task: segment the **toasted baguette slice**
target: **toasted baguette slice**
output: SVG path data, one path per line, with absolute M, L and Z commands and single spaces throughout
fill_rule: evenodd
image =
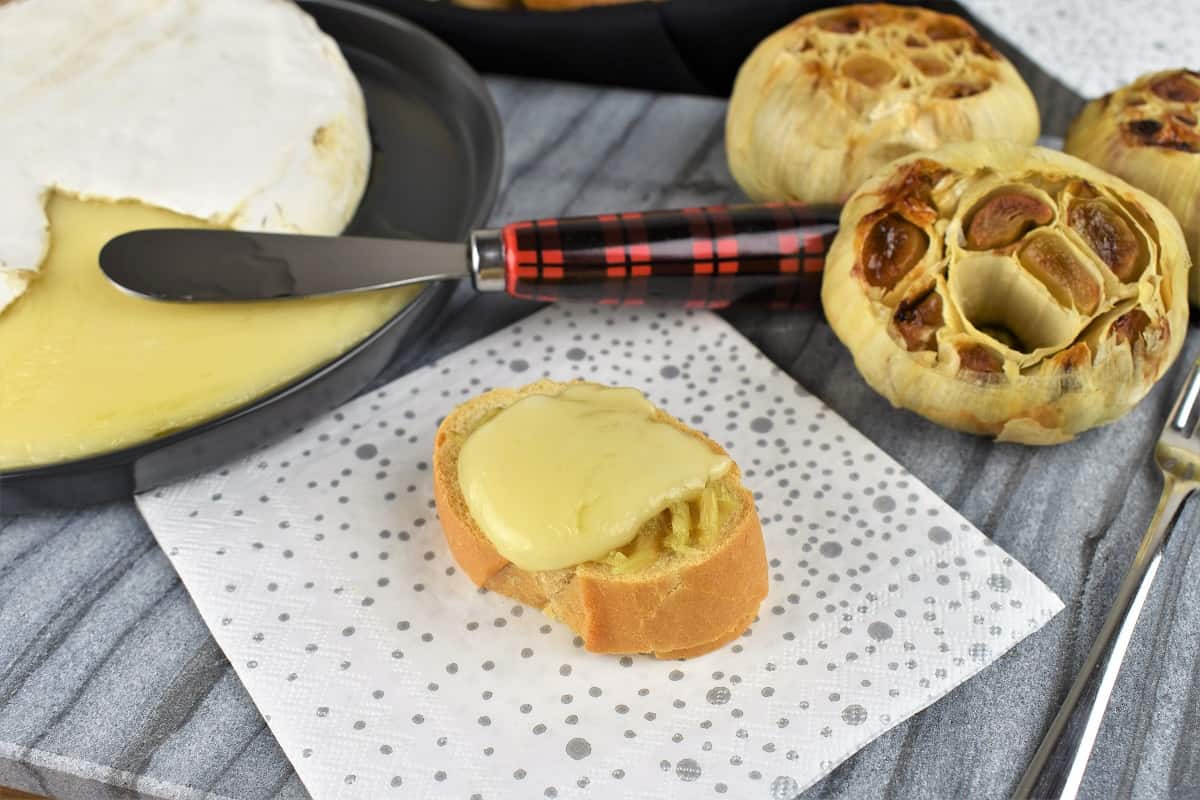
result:
M 722 515 L 720 531 L 706 546 L 688 553 L 662 549 L 653 564 L 623 575 L 604 562 L 593 561 L 566 568 L 532 572 L 519 568 L 500 555 L 472 517 L 458 483 L 458 456 L 465 439 L 495 413 L 530 394 L 557 395 L 569 385 L 542 379 L 519 390 L 496 389 L 458 406 L 441 424 L 435 440 L 433 459 L 436 503 L 443 531 L 455 560 L 476 585 L 512 597 L 566 623 L 581 636 L 587 650 L 605 653 L 650 653 L 659 658 L 687 658 L 709 652 L 738 637 L 754 620 L 768 589 L 767 566 L 762 531 L 751 493 L 742 485 L 736 464 L 719 479 L 726 496 L 735 498 L 735 507 Z M 718 444 L 658 409 L 656 418 L 704 442 L 715 452 L 726 453 Z

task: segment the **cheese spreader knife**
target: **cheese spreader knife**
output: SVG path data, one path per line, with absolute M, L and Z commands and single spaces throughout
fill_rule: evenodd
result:
M 423 282 L 469 278 L 478 292 L 504 291 L 513 296 L 537 301 L 578 300 L 614 304 L 668 303 L 690 307 L 720 308 L 737 300 L 756 299 L 778 309 L 817 305 L 825 255 L 837 228 L 839 207 L 778 203 L 752 205 L 704 207 L 517 222 L 498 229 L 474 230 L 466 243 L 262 233 L 198 229 L 153 229 L 122 234 L 107 243 L 100 253 L 100 268 L 114 284 L 133 294 L 154 300 L 192 302 L 254 301 L 359 292 Z

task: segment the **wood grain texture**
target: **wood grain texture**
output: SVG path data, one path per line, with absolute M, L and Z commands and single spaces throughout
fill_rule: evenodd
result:
M 303 787 L 130 502 L 81 512 L 0 518 L 0 784 L 53 797 L 304 798 Z M 1053 450 L 998 445 L 938 428 L 890 406 L 863 384 L 846 353 L 817 313 L 734 309 L 726 314 L 755 344 L 1045 580 L 1069 606 L 1054 622 L 934 706 L 882 736 L 805 794 L 806 798 L 1002 797 L 1011 791 L 1090 643 L 1157 498 L 1159 482 L 1146 457 L 1187 361 L 1200 354 L 1200 338 L 1192 331 L 1180 364 L 1130 417 Z M 493 220 L 725 202 L 741 199 L 724 167 L 722 101 L 661 96 L 505 79 L 489 79 L 506 126 L 508 152 L 504 187 Z M 1136 635 L 1083 790 L 1086 797 L 1179 797 L 1200 795 L 1200 587 L 1195 512 L 1185 509 Z M 424 359 L 445 353 L 532 312 L 531 306 L 505 298 L 472 296 L 464 289 L 455 297 Z M 410 361 L 389 371 L 394 376 L 414 366 Z

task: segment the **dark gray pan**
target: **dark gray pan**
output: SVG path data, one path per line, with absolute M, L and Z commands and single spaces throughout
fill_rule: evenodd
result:
M 497 112 L 481 79 L 455 52 L 430 35 L 393 15 L 343 0 L 302 0 L 301 5 L 340 43 L 365 92 L 374 151 L 372 170 L 367 189 L 349 231 L 360 235 L 399 236 L 460 240 L 485 222 L 496 197 L 502 165 L 502 130 Z M 267 396 L 213 420 L 139 445 L 89 458 L 34 469 L 0 472 L 0 514 L 52 507 L 75 507 L 127 496 L 211 468 L 296 429 L 306 421 L 362 392 L 392 360 L 423 347 L 424 335 L 454 289 L 451 284 L 431 284 L 417 298 L 352 350 Z

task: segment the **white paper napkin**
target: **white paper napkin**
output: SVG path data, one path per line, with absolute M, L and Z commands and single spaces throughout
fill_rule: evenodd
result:
M 871 740 L 950 691 L 1052 617 L 1063 605 L 1046 587 L 713 314 L 554 306 L 348 405 L 282 442 L 223 470 L 138 498 L 139 507 L 308 789 L 317 798 L 711 797 L 790 798 Z M 543 376 L 637 385 L 657 404 L 726 444 L 755 493 L 766 539 L 772 589 L 752 630 L 720 651 L 684 662 L 588 654 L 567 628 L 498 595 L 478 592 L 455 568 L 435 516 L 429 462 L 435 426 L 454 405 L 491 387 L 522 384 Z

